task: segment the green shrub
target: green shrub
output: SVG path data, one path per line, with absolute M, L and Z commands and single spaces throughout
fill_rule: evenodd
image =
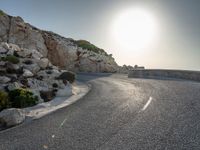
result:
M 66 80 L 70 82 L 71 83 L 73 83 L 75 80 L 75 73 L 68 71 L 69 72 L 64 72 L 56 79 Z
M 5 14 L 1 9 L 0 11 L 0 16 L 6 15 Z
M 0 111 L 4 109 L 9 107 L 10 105 L 8 95 L 6 92 L 2 91 L 0 91 Z
M 21 108 L 28 107 L 36 105 L 38 101 L 38 97 L 33 95 L 33 93 L 25 89 L 16 89 L 9 92 L 9 99 L 11 103 L 11 106 L 17 108 Z
M 107 57 L 108 55 L 105 51 L 105 50 L 99 48 L 89 42 L 85 40 L 77 40 L 79 41 L 74 41 L 75 44 L 77 44 L 77 46 L 83 48 L 84 49 L 88 49 L 86 50 L 92 51 L 96 53 L 104 53 Z
M 7 56 L 3 58 L 1 58 L 1 60 L 10 62 L 14 64 L 18 64 L 19 62 L 19 60 L 16 56 L 10 55 L 8 56 Z

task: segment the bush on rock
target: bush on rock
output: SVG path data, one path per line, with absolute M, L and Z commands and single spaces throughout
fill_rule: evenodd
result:
M 75 80 L 75 73 L 71 72 L 67 71 L 69 72 L 64 72 L 56 79 L 66 80 L 70 82 L 71 83 L 73 83 Z
M 23 108 L 32 106 L 36 105 L 38 101 L 38 97 L 33 95 L 33 93 L 25 89 L 16 89 L 9 92 L 9 99 L 11 103 L 11 106 L 17 108 Z
M 8 95 L 6 92 L 2 91 L 0 91 L 0 111 L 4 109 L 9 107 L 10 105 Z
M 17 57 L 13 55 L 11 55 L 1 58 L 1 60 L 10 62 L 14 64 L 18 64 L 20 62 L 18 58 Z

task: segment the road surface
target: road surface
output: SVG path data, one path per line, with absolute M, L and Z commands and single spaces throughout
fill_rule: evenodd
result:
M 40 150 L 44 149 L 57 150 L 152 150 L 157 149 L 164 150 L 177 150 L 181 149 L 190 150 L 200 149 L 200 83 L 188 81 L 164 80 L 142 79 L 129 79 L 122 75 L 112 75 L 108 74 L 102 75 L 91 75 L 83 74 L 78 76 L 79 80 L 90 83 L 93 88 L 86 96 L 70 106 L 57 111 L 40 119 L 0 132 L 0 150 Z

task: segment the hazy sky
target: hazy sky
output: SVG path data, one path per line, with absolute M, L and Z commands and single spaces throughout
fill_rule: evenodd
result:
M 11 15 L 17 16 L 21 16 L 25 21 L 30 23 L 35 26 L 46 30 L 50 30 L 66 37 L 70 37 L 76 39 L 83 39 L 87 40 L 101 48 L 105 49 L 108 53 L 112 53 L 114 57 L 119 65 L 127 64 L 134 65 L 136 64 L 145 66 L 147 68 L 166 68 L 179 69 L 200 70 L 200 0 L 121 0 L 1 0 L 0 9 Z M 144 49 L 133 50 L 120 47 L 118 42 L 113 37 L 112 33 L 113 23 L 119 16 L 122 13 L 128 9 L 137 7 L 147 11 L 155 18 L 158 32 L 157 37 L 153 44 L 151 46 Z

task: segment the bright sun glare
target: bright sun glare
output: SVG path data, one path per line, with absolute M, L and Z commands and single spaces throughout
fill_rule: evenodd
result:
M 117 43 L 120 44 L 121 47 L 132 50 L 140 50 L 146 48 L 152 44 L 155 40 L 157 33 L 157 26 L 155 18 L 147 11 L 137 8 L 137 9 L 132 8 L 132 9 L 127 10 L 120 14 L 116 19 L 112 27 L 113 31 L 113 35 Z

